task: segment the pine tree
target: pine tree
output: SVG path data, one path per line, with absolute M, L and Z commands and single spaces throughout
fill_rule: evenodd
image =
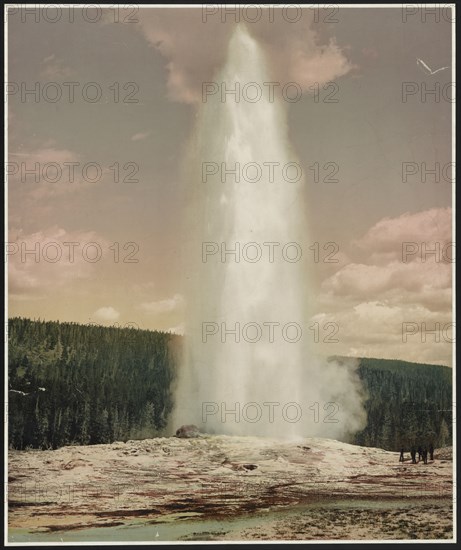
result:
M 444 418 L 443 418 L 441 423 L 439 435 L 439 439 L 438 446 L 441 447 L 448 446 L 452 445 L 452 440 L 451 442 L 450 434 L 447 423 Z

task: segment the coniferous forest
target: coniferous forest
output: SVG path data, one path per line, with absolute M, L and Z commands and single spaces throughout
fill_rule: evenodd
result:
M 358 373 L 367 392 L 368 398 L 365 404 L 368 420 L 366 428 L 355 435 L 354 444 L 377 447 L 397 451 L 403 446 L 405 451 L 409 451 L 411 446 L 428 445 L 432 443 L 436 448 L 452 444 L 452 368 L 436 365 L 419 364 L 396 360 L 375 359 L 361 358 Z
M 8 333 L 9 354 L 8 358 L 9 380 L 8 414 L 10 447 L 17 449 L 35 448 L 46 449 L 70 445 L 84 445 L 153 437 L 162 433 L 173 406 L 172 385 L 180 358 L 182 337 L 174 334 L 127 328 L 115 328 L 14 318 L 9 320 Z M 437 446 L 450 445 L 452 433 L 452 381 L 450 368 L 436 365 L 424 365 L 395 360 L 361 359 L 358 371 L 367 395 L 365 406 L 369 418 L 366 428 L 355 435 L 354 443 L 391 450 L 431 441 Z
M 15 318 L 9 320 L 8 334 L 9 348 L 9 397 L 8 412 L 10 445 L 18 450 L 30 446 L 36 448 L 55 448 L 69 444 L 95 444 L 123 440 L 151 437 L 164 427 L 172 405 L 171 384 L 177 362 L 175 356 L 180 337 L 172 334 L 127 328 L 123 329 L 71 323 L 46 322 Z

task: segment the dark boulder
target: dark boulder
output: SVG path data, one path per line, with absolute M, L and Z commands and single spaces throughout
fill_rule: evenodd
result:
M 181 438 L 194 438 L 201 437 L 200 431 L 199 430 L 197 426 L 193 425 L 184 425 L 177 429 L 176 432 L 176 437 Z

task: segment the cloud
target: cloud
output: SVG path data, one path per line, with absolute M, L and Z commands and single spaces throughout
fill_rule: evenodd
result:
M 339 78 L 347 74 L 355 67 L 346 57 L 334 38 L 330 38 L 326 44 L 321 44 L 319 32 L 314 29 L 312 12 L 302 10 L 307 15 L 294 25 L 280 18 L 275 28 L 269 23 L 254 26 L 254 35 L 259 38 L 269 59 L 275 79 L 284 84 L 292 81 L 298 83 L 305 92 L 315 84 L 321 85 Z
M 441 313 L 416 304 L 390 304 L 387 300 L 363 301 L 350 308 L 316 315 L 312 321 L 319 323 L 322 349 L 326 355 L 345 355 L 359 357 L 378 357 L 447 365 L 451 364 L 452 345 L 451 340 L 453 336 L 451 312 Z M 330 327 L 335 327 L 334 337 L 329 337 L 333 332 Z
M 120 318 L 120 314 L 117 310 L 110 306 L 100 307 L 97 311 L 94 312 L 94 317 L 100 320 L 109 322 L 118 320 Z
M 183 307 L 184 305 L 184 300 L 183 296 L 179 294 L 175 294 L 172 298 L 161 300 L 160 301 L 146 302 L 139 305 L 138 307 L 145 312 L 151 314 L 160 314 L 172 312 Z
M 21 163 L 27 163 L 27 168 L 29 168 L 29 164 L 33 166 L 36 163 L 44 164 L 53 162 L 58 163 L 71 162 L 77 160 L 78 156 L 72 151 L 65 149 L 59 149 L 51 147 L 45 147 L 26 152 L 22 151 L 14 152 L 10 152 L 10 157 L 12 158 L 12 162 Z
M 451 242 L 451 208 L 435 208 L 415 213 L 406 213 L 394 218 L 384 218 L 371 227 L 364 235 L 352 244 L 350 257 L 356 257 L 323 281 L 317 307 L 319 312 L 313 319 L 323 327 L 328 323 L 336 323 L 340 343 L 325 346 L 325 353 L 342 353 L 348 355 L 405 359 L 410 361 L 451 364 L 451 344 L 442 331 L 452 323 L 452 265 L 448 257 L 453 251 L 447 247 Z M 418 333 L 403 343 L 402 334 L 403 323 L 417 323 Z M 417 251 L 404 261 L 402 254 L 402 242 L 417 243 Z M 439 325 L 439 343 L 429 332 L 424 342 L 423 333 L 423 322 L 429 331 Z M 427 244 L 427 249 L 434 249 L 436 243 L 440 244 L 440 255 L 424 254 L 423 242 Z
M 52 80 L 63 80 L 72 76 L 74 72 L 71 68 L 65 65 L 61 59 L 57 58 L 55 54 L 51 54 L 43 59 L 40 66 L 40 77 Z
M 142 132 L 134 134 L 130 139 L 132 140 L 130 141 L 137 141 L 142 140 L 150 136 L 151 132 L 149 131 L 147 132 Z
M 410 295 L 414 303 L 424 303 L 429 295 L 433 299 L 436 292 L 440 293 L 442 310 L 446 305 L 447 292 L 451 290 L 452 268 L 451 258 L 454 254 L 451 241 L 451 208 L 438 208 L 416 213 L 407 213 L 395 218 L 383 218 L 353 243 L 355 255 L 359 258 L 345 265 L 322 283 L 322 290 L 337 297 L 343 297 L 373 300 L 386 298 L 396 302 L 407 301 Z M 434 255 L 431 250 L 438 251 Z
M 27 296 L 33 299 L 38 299 L 48 294 L 54 290 L 75 284 L 78 280 L 89 279 L 93 276 L 96 263 L 92 261 L 97 251 L 95 245 L 101 251 L 107 251 L 109 246 L 108 242 L 92 231 L 68 231 L 57 226 L 53 226 L 43 230 L 26 235 L 21 229 L 10 229 L 8 237 L 7 260 L 8 266 L 9 296 L 14 299 L 22 299 Z M 95 243 L 94 247 L 88 243 Z
M 7 169 L 9 190 L 14 193 L 25 194 L 33 201 L 47 199 L 53 196 L 75 191 L 81 184 L 81 177 L 82 165 L 81 160 L 76 153 L 67 149 L 61 149 L 54 147 L 43 147 L 27 151 L 23 150 L 10 152 Z M 72 163 L 79 163 L 79 166 L 72 166 Z
M 401 294 L 405 292 L 413 293 L 417 296 L 432 289 L 439 290 L 451 288 L 451 264 L 443 263 L 438 263 L 434 261 L 405 263 L 393 261 L 385 265 L 369 265 L 352 263 L 346 266 L 327 279 L 322 285 L 324 290 L 339 295 L 345 295 L 366 298 L 376 296 L 381 297 L 398 289 Z
M 172 327 L 166 330 L 169 332 L 180 335 L 184 335 L 185 333 L 185 323 L 180 323 L 178 326 Z
M 20 194 L 22 201 L 25 196 L 34 203 L 38 201 L 49 201 L 49 199 L 67 194 L 86 190 L 105 183 L 114 183 L 114 172 L 109 167 L 91 159 L 82 159 L 81 155 L 73 151 L 56 147 L 53 140 L 48 140 L 44 146 L 29 150 L 19 150 L 10 152 L 8 164 L 6 168 L 10 192 Z
M 171 100 L 191 104 L 201 102 L 202 83 L 212 80 L 217 71 L 225 62 L 229 38 L 237 23 L 229 16 L 223 24 L 220 14 L 208 17 L 204 23 L 202 19 L 202 10 L 173 9 L 171 10 L 141 10 L 139 28 L 152 46 L 159 51 L 166 61 L 168 95 Z M 306 92 L 315 82 L 320 85 L 346 75 L 353 67 L 333 37 L 322 43 L 319 30 L 315 28 L 314 10 L 302 9 L 302 17 L 297 23 L 291 23 L 283 18 L 281 10 L 274 10 L 274 22 L 269 21 L 268 10 L 263 10 L 263 15 L 258 23 L 246 24 L 250 33 L 256 38 L 265 51 L 273 81 L 279 82 L 283 85 L 289 82 L 297 82 Z
M 419 247 L 415 253 L 409 253 L 414 247 L 403 247 L 407 254 L 406 261 L 417 261 L 424 257 L 424 250 L 434 249 L 438 242 L 441 249 L 440 260 L 443 261 L 442 249 L 446 247 L 446 257 L 450 254 L 448 243 L 452 242 L 452 217 L 451 208 L 434 208 L 425 211 L 414 213 L 407 212 L 396 218 L 385 218 L 381 220 L 368 230 L 366 234 L 354 242 L 357 247 L 371 256 L 372 260 L 377 262 L 381 260 L 385 262 L 402 259 L 402 253 L 403 243 L 414 243 Z

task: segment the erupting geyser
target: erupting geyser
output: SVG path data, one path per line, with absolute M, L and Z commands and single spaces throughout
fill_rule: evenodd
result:
M 262 49 L 243 26 L 238 26 L 230 39 L 227 62 L 212 84 L 203 88 L 208 92 L 199 112 L 185 172 L 191 194 L 185 247 L 187 251 L 187 311 L 184 358 L 178 377 L 172 425 L 194 424 L 207 433 L 280 437 L 317 436 L 341 438 L 363 426 L 364 418 L 358 382 L 352 370 L 315 357 L 313 351 L 313 333 L 309 329 L 309 272 L 305 249 L 309 242 L 305 220 L 306 188 L 299 164 L 288 143 L 285 102 L 266 84 L 271 82 Z

